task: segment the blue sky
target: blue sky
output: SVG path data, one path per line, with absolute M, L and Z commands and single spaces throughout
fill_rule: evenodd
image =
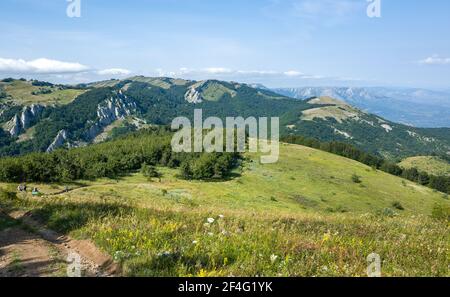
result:
M 323 86 L 337 85 L 348 86 L 397 86 L 439 88 L 450 88 L 450 0 L 419 1 L 413 0 L 381 0 L 381 18 L 369 18 L 366 13 L 368 2 L 364 0 L 133 0 L 126 1 L 81 0 L 81 18 L 69 18 L 66 14 L 67 0 L 0 0 L 0 24 L 2 32 L 0 50 L 0 77 L 8 76 L 34 78 L 73 83 L 135 75 L 172 76 L 194 79 L 212 78 L 264 84 L 271 87 Z

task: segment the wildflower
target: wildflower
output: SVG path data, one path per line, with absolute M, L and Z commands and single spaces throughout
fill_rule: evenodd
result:
M 195 245 L 199 243 L 198 242 L 197 240 L 193 240 L 195 241 L 191 241 L 193 242 L 191 243 Z
M 207 222 L 210 224 L 214 223 L 215 219 L 213 218 L 209 218 L 208 217 Z
M 273 263 L 277 261 L 278 257 L 277 255 L 272 254 L 270 257 L 271 262 Z
M 161 252 L 156 255 L 159 257 L 166 257 L 171 255 L 171 252 L 165 251 L 163 252 L 161 254 Z
M 225 216 L 221 214 L 220 216 L 219 214 L 219 218 L 223 219 L 224 217 Z
M 326 233 L 324 234 L 322 242 L 326 242 L 330 240 L 331 239 L 331 235 L 329 231 L 328 233 Z

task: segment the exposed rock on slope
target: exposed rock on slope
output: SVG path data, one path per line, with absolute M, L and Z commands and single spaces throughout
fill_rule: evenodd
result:
M 65 130 L 61 130 L 57 135 L 51 145 L 48 147 L 47 152 L 51 152 L 57 149 L 62 147 L 65 143 L 68 138 L 67 131 Z
M 104 128 L 117 120 L 122 119 L 136 112 L 137 106 L 135 102 L 124 95 L 120 90 L 116 97 L 112 97 L 98 105 L 97 110 L 97 114 L 98 118 L 97 120 L 86 133 L 87 138 L 91 140 L 97 136 L 102 132 Z
M 236 90 L 242 86 L 239 84 L 225 83 L 213 80 L 204 81 L 198 82 L 189 87 L 185 95 L 185 100 L 190 103 L 196 104 L 205 101 L 219 101 L 224 95 L 228 95 L 234 98 L 237 94 Z M 263 94 L 259 94 L 260 96 Z
M 201 88 L 204 84 L 206 82 L 201 82 L 191 86 L 188 90 L 185 95 L 185 100 L 189 102 L 190 103 L 197 104 L 203 102 L 203 98 L 200 92 L 201 92 Z
M 13 136 L 17 136 L 32 125 L 33 121 L 41 114 L 44 109 L 42 105 L 32 104 L 34 105 L 24 107 L 21 113 L 13 117 L 5 126 L 6 130 Z
M 38 116 L 41 114 L 44 109 L 44 106 L 34 104 L 32 105 L 24 108 L 20 118 L 23 130 L 24 129 L 26 129 L 30 127 L 30 123 Z

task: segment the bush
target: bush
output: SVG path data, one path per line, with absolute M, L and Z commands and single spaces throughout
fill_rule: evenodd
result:
M 39 90 L 35 91 L 34 90 L 31 94 L 35 96 L 40 95 L 51 94 L 52 92 L 52 90 L 48 88 L 40 88 Z
M 400 202 L 396 201 L 392 203 L 392 205 L 395 209 L 400 210 L 404 210 L 404 208 Z
M 379 215 L 389 217 L 391 218 L 396 216 L 398 214 L 395 211 L 389 208 L 384 208 L 380 213 L 379 211 Z
M 438 220 L 449 221 L 450 221 L 450 207 L 439 204 L 435 204 L 435 205 L 433 208 L 431 217 Z
M 353 174 L 352 177 L 352 181 L 355 183 L 362 183 L 360 176 L 359 176 L 355 174 Z
M 160 177 L 160 174 L 155 167 L 156 166 L 150 165 L 146 165 L 148 164 L 144 163 L 141 168 L 141 173 L 146 177 L 150 179 L 152 178 L 156 178 Z
M 33 80 L 32 83 L 33 86 L 44 87 L 53 87 L 54 85 L 54 84 L 47 82 L 35 80 Z
M 14 192 L 9 191 L 1 189 L 0 190 L 0 200 L 6 199 L 8 200 L 12 200 L 16 198 L 17 198 L 16 193 Z

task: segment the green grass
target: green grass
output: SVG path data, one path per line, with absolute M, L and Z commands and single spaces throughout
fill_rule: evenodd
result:
M 235 97 L 237 93 L 236 91 L 232 90 L 217 82 L 207 82 L 207 86 L 202 88 L 201 94 L 202 93 L 203 98 L 208 101 L 218 101 L 226 94 L 230 95 L 231 97 Z
M 450 202 L 439 193 L 341 157 L 299 146 L 282 144 L 279 164 L 260 165 L 258 155 L 249 155 L 244 167 L 236 172 L 236 178 L 219 182 L 184 181 L 176 178 L 177 171 L 165 168 L 157 168 L 162 174 L 161 181 L 150 182 L 143 176 L 137 173 L 116 181 L 105 179 L 71 186 L 74 190 L 66 194 L 34 198 L 21 196 L 13 200 L 0 199 L 3 208 L 11 210 L 16 208 L 31 210 L 52 228 L 76 237 L 89 238 L 106 251 L 122 266 L 124 275 L 133 276 L 365 276 L 367 267 L 366 258 L 370 253 L 378 253 L 382 259 L 382 273 L 386 276 L 448 276 L 449 242 L 448 222 L 445 218 Z M 62 185 L 37 185 L 43 193 L 57 193 Z M 352 179 L 355 174 L 362 181 L 356 184 Z M 208 224 L 208 218 L 213 218 L 214 222 Z M 0 184 L 0 187 L 14 187 Z
M 7 94 L 11 96 L 13 101 L 20 105 L 42 104 L 46 105 L 51 104 L 55 104 L 62 105 L 67 104 L 71 102 L 80 95 L 86 91 L 84 90 L 69 89 L 61 90 L 56 87 L 51 87 L 52 93 L 46 94 L 33 95 L 32 92 L 37 91 L 42 87 L 33 86 L 29 81 L 25 82 L 25 81 L 16 80 L 10 83 L 2 83 L 2 85 Z
M 450 163 L 437 157 L 427 156 L 421 156 L 415 157 L 408 158 L 399 163 L 399 166 L 403 168 L 415 168 L 421 171 L 427 172 L 428 174 L 437 175 L 441 175 L 450 176 Z
M 13 227 L 18 225 L 18 224 L 15 220 L 8 218 L 10 217 L 4 216 L 0 214 L 0 231 Z

